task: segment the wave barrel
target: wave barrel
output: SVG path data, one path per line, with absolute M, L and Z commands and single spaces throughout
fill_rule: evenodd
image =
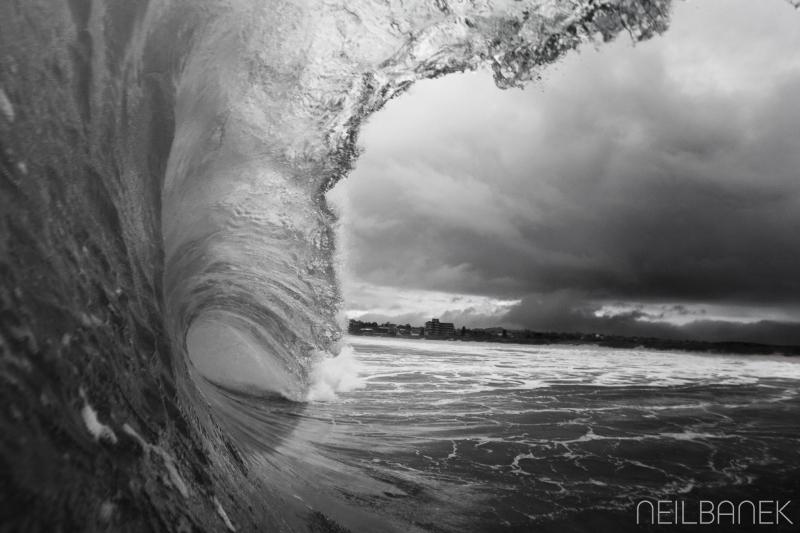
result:
M 359 126 L 371 115 L 418 80 L 476 68 L 491 68 L 499 88 L 521 86 L 583 41 L 609 41 L 622 31 L 643 40 L 667 28 L 669 0 L 413 0 L 376 2 L 364 0 L 5 0 L 0 6 L 0 524 L 12 531 L 339 531 L 327 517 L 298 499 L 297 479 L 313 480 L 322 475 L 299 442 L 304 406 L 317 363 L 340 353 L 342 300 L 336 278 L 335 217 L 324 195 L 355 166 Z M 376 523 L 365 519 L 347 524 L 353 530 L 369 530 Z M 346 517 L 342 504 L 327 503 L 330 514 Z

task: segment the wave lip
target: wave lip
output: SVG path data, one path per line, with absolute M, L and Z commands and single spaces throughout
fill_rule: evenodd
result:
M 356 139 L 362 121 L 417 80 L 485 66 L 492 67 L 499 87 L 518 86 L 536 76 L 538 70 L 590 38 L 612 39 L 622 28 L 640 40 L 666 28 L 668 2 L 656 0 L 623 3 L 542 1 L 512 2 L 485 0 L 469 4 L 441 2 L 377 7 L 370 3 L 349 3 L 346 11 L 330 4 L 311 11 L 292 3 L 276 18 L 272 9 L 252 4 L 246 11 L 225 13 L 210 21 L 202 39 L 195 42 L 176 81 L 174 138 L 164 176 L 162 216 L 165 245 L 165 295 L 173 340 L 182 345 L 196 320 L 206 324 L 219 315 L 267 353 L 251 358 L 271 367 L 278 381 L 291 381 L 289 397 L 303 398 L 316 352 L 336 354 L 341 336 L 341 297 L 335 274 L 335 213 L 329 208 L 324 194 L 351 169 L 357 156 Z M 259 366 L 245 365 L 240 380 L 253 380 L 249 372 Z M 228 375 L 239 367 L 238 363 L 225 370 Z M 209 362 L 207 356 L 192 358 Z

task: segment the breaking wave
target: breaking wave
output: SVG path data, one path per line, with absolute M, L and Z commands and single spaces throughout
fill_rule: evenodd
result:
M 325 476 L 347 479 L 352 475 L 323 462 L 307 444 L 315 438 L 298 429 L 306 401 L 325 401 L 360 386 L 354 362 L 342 340 L 342 307 L 335 266 L 335 217 L 324 194 L 350 171 L 358 154 L 357 135 L 362 121 L 418 80 L 476 68 L 491 68 L 499 88 L 520 86 L 584 41 L 611 41 L 620 31 L 642 40 L 666 29 L 669 0 L 474 0 L 357 1 L 155 0 L 8 0 L 0 6 L 0 326 L 1 521 L 16 530 L 141 530 L 336 531 L 344 503 L 333 494 L 308 503 Z M 350 520 L 350 528 L 369 530 L 375 523 L 364 517 Z M 370 484 L 356 475 L 352 484 Z

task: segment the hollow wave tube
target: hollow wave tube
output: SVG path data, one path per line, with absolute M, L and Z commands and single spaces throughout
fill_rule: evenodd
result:
M 358 129 L 366 118 L 420 79 L 488 67 L 501 89 L 522 85 L 583 41 L 611 41 L 621 31 L 640 41 L 666 29 L 670 0 L 292 0 L 4 0 L 0 5 L 0 521 L 5 529 L 23 531 L 337 531 L 329 518 L 301 503 L 293 484 L 314 473 L 301 447 L 287 447 L 319 361 L 339 354 L 342 334 L 341 298 L 335 272 L 334 212 L 326 205 L 325 194 L 356 163 Z M 256 421 L 245 407 L 253 396 L 274 402 L 269 417 Z M 370 531 L 369 518 L 348 526 Z

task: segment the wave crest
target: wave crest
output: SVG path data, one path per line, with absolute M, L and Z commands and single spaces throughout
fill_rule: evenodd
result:
M 243 407 L 260 395 L 239 394 L 223 387 L 260 387 L 292 398 L 322 401 L 359 384 L 347 351 L 334 360 L 342 340 L 341 299 L 335 273 L 334 217 L 324 194 L 354 166 L 360 123 L 417 80 L 485 66 L 492 69 L 499 87 L 519 86 L 581 42 L 592 39 L 607 41 L 623 30 L 640 40 L 666 28 L 669 0 L 437 0 L 308 2 L 237 0 L 191 2 L 164 0 L 58 0 L 0 3 L 0 312 L 0 379 L 0 426 L 3 436 L 3 502 L 12 502 L 11 529 L 208 530 L 233 525 L 239 530 L 309 529 L 306 507 L 286 505 L 292 481 L 278 487 L 270 479 L 283 463 L 272 457 L 295 428 L 298 405 L 282 405 L 266 418 Z M 118 439 L 96 439 L 91 428 L 104 428 Z M 163 484 L 164 467 L 185 483 Z

